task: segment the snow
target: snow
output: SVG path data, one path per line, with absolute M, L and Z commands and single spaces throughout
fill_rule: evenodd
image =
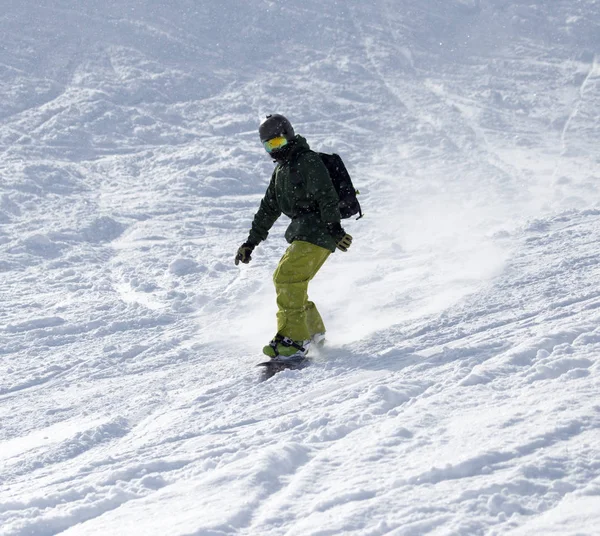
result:
M 202 1 L 10 1 L 0 13 L 0 303 L 0 535 L 361 535 L 600 535 L 600 194 L 598 107 L 600 103 L 600 3 L 596 0 L 541 2 L 518 0 L 383 0 L 338 2 L 247 0 Z M 260 350 L 273 334 L 275 306 L 271 275 L 285 247 L 283 217 L 246 267 L 233 265 L 273 168 L 258 141 L 257 124 L 270 112 L 285 113 L 316 150 L 341 153 L 360 191 L 365 218 L 343 222 L 355 241 L 348 253 L 334 253 L 310 287 L 328 326 L 328 341 L 309 367 L 260 381 Z

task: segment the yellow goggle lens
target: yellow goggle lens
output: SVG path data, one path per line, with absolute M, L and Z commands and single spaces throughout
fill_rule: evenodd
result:
M 263 144 L 267 152 L 271 152 L 284 146 L 287 145 L 288 142 L 286 138 L 282 136 L 279 136 L 263 142 Z

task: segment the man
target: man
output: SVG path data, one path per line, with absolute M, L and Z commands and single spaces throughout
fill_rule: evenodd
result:
M 263 348 L 263 353 L 274 359 L 292 360 L 305 358 L 310 342 L 318 343 L 324 340 L 325 328 L 323 321 L 314 303 L 308 300 L 308 284 L 314 277 L 332 252 L 337 248 L 345 252 L 352 244 L 352 237 L 345 232 L 340 223 L 339 199 L 328 172 L 319 155 L 311 151 L 305 139 L 295 133 L 291 123 L 281 114 L 268 115 L 259 126 L 259 135 L 264 148 L 277 164 L 264 197 L 254 218 L 248 238 L 238 250 L 234 263 L 250 263 L 252 251 L 259 243 L 267 238 L 269 230 L 282 213 L 292 219 L 284 236 L 290 244 L 273 275 L 277 300 L 277 333 L 271 342 Z

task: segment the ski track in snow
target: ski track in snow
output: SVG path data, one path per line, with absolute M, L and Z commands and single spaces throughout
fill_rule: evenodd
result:
M 214 5 L 108 2 L 101 10 L 93 2 L 64 0 L 49 8 L 26 1 L 2 13 L 0 133 L 0 503 L 0 535 L 349 535 L 600 535 L 600 300 L 598 142 L 600 5 L 595 0 L 547 5 L 505 0 L 393 3 L 237 2 Z M 356 242 L 347 254 L 335 253 L 310 287 L 329 327 L 327 347 L 314 353 L 312 366 L 260 381 L 259 348 L 273 335 L 274 295 L 270 276 L 285 246 L 283 218 L 254 253 L 250 266 L 234 267 L 232 257 L 245 236 L 272 169 L 256 139 L 258 118 L 275 110 L 287 114 L 316 149 L 341 153 L 360 189 L 365 219 L 344 223 Z

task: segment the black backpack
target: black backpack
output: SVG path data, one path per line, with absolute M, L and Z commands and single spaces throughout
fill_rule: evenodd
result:
M 339 198 L 339 205 L 340 215 L 343 220 L 359 213 L 358 219 L 363 217 L 362 211 L 357 196 L 360 193 L 354 187 L 349 174 L 341 158 L 338 154 L 331 154 L 315 152 L 321 159 L 326 167 Z M 300 175 L 297 169 L 297 160 L 300 155 L 310 151 L 303 151 L 296 154 L 294 161 L 291 165 L 291 173 Z

